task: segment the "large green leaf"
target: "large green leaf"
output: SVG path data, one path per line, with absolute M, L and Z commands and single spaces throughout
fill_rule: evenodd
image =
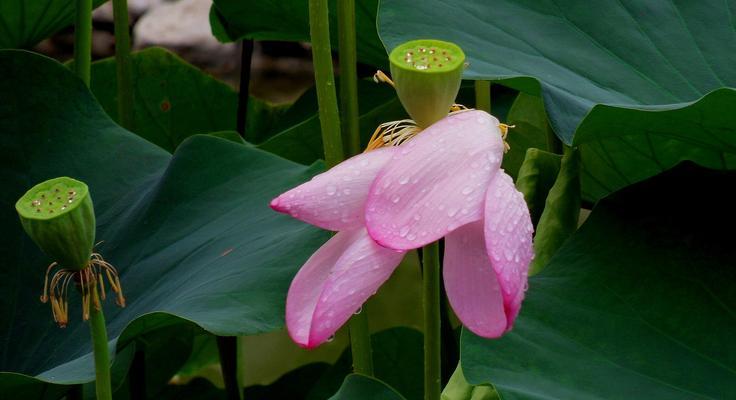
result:
M 235 41 L 245 39 L 291 41 L 310 41 L 309 28 L 308 2 L 301 0 L 264 0 L 256 2 L 246 2 L 238 0 L 214 0 L 210 18 L 213 32 L 220 41 Z M 386 68 L 388 64 L 386 54 L 376 32 L 376 14 L 379 0 L 355 1 L 356 19 L 356 34 L 358 58 L 361 62 L 378 67 Z M 329 0 L 331 43 L 334 49 L 338 48 L 337 23 L 337 0 Z
M 470 384 L 493 383 L 503 399 L 722 399 L 736 398 L 736 325 L 735 254 L 731 230 L 736 222 L 735 195 L 721 190 L 736 180 L 733 172 L 714 172 L 687 164 L 624 190 L 598 204 L 587 221 L 556 254 L 543 272 L 531 278 L 527 296 L 513 330 L 498 340 L 485 340 L 465 331 L 461 340 L 463 369 Z
M 587 200 L 595 201 L 627 184 L 639 181 L 671 167 L 679 160 L 692 160 L 701 165 L 734 168 L 736 137 L 733 110 L 736 106 L 736 95 L 730 90 L 714 91 L 720 88 L 736 86 L 736 33 L 731 15 L 736 15 L 736 1 L 708 0 L 693 2 L 661 0 L 643 2 L 624 0 L 591 5 L 581 0 L 538 1 L 522 0 L 502 0 L 490 2 L 484 0 L 440 1 L 382 0 L 379 11 L 379 34 L 388 49 L 415 37 L 434 37 L 456 42 L 465 50 L 470 64 L 464 77 L 472 79 L 491 79 L 532 94 L 541 95 L 554 131 L 565 143 L 580 145 L 585 173 L 582 181 Z
M 352 374 L 346 377 L 338 392 L 333 396 L 329 400 L 404 400 L 402 396 L 386 384 L 374 378 L 363 375 L 356 374 Z
M 732 89 L 721 89 L 709 94 L 695 103 L 683 105 L 681 109 L 655 111 L 631 110 L 600 105 L 595 107 L 601 112 L 592 112 L 580 127 L 576 142 L 581 151 L 582 172 L 581 181 L 584 198 L 596 200 L 627 185 L 640 181 L 672 167 L 681 161 L 690 160 L 709 168 L 729 170 L 736 169 L 736 115 L 733 111 L 736 107 L 736 91 Z
M 423 344 L 422 333 L 412 328 L 396 327 L 372 334 L 371 338 L 373 354 L 374 370 L 374 376 L 390 386 L 409 400 L 419 400 L 423 398 Z M 311 389 L 306 398 L 310 400 L 324 399 L 335 393 L 339 388 L 344 379 L 352 372 L 352 354 L 350 348 L 346 348 L 342 355 Z M 372 316 L 376 308 L 369 308 Z
M 0 4 L 0 49 L 9 48 L 30 48 L 48 36 L 73 23 L 75 8 L 75 2 L 68 0 L 2 0 Z M 100 5 L 107 0 L 93 0 L 93 8 Z
M 232 88 L 186 62 L 174 54 L 161 48 L 149 48 L 132 54 L 131 59 L 134 96 L 134 125 L 132 129 L 135 133 L 172 153 L 180 143 L 191 135 L 221 131 L 235 131 L 238 102 L 238 95 Z M 110 117 L 117 121 L 117 105 L 116 66 L 114 57 L 92 63 L 91 90 Z M 272 106 L 254 97 L 249 98 L 245 130 L 247 135 L 269 135 L 281 124 L 280 120 L 287 107 Z
M 173 155 L 114 124 L 84 86 L 69 70 L 51 59 L 23 51 L 4 51 L 0 53 L 0 95 L 4 100 L 0 105 L 0 173 L 5 189 L 0 196 L 0 225 L 4 239 L 0 245 L 0 291 L 3 295 L 0 329 L 0 370 L 25 374 L 52 383 L 74 383 L 92 380 L 93 375 L 87 326 L 81 322 L 77 296 L 70 297 L 71 321 L 66 329 L 55 328 L 48 306 L 38 302 L 45 267 L 50 261 L 24 235 L 12 205 L 23 192 L 37 182 L 55 176 L 68 175 L 87 182 L 96 205 L 99 251 L 119 269 L 129 306 L 120 310 L 109 302 L 104 305 L 111 339 L 121 345 L 144 333 L 186 320 L 216 334 L 240 335 L 271 331 L 283 327 L 284 297 L 291 278 L 310 253 L 326 238 L 326 234 L 299 222 L 269 211 L 267 204 L 272 197 L 314 174 L 315 170 L 221 138 L 199 135 L 187 139 Z M 0 373 L 0 386 L 19 382 L 16 375 Z
M 506 140 L 511 148 L 504 154 L 502 168 L 516 180 L 526 156 L 527 149 L 532 148 L 543 149 L 547 148 L 547 135 L 550 128 L 541 100 L 538 96 L 533 96 L 520 92 L 513 102 L 508 112 L 506 123 L 514 127 L 509 130 Z M 498 116 L 495 103 L 499 100 L 494 98 L 493 114 Z
M 580 122 L 597 103 L 633 108 L 655 105 L 674 105 L 695 100 L 715 89 L 736 84 L 736 35 L 731 17 L 736 11 L 736 2 L 716 0 L 676 3 L 669 0 L 641 2 L 626 0 L 601 4 L 591 7 L 589 3 L 577 0 L 551 1 L 505 0 L 490 2 L 479 0 L 453 1 L 430 0 L 419 3 L 409 0 L 382 0 L 379 16 L 379 33 L 389 50 L 405 40 L 419 36 L 451 40 L 462 46 L 470 62 L 465 77 L 504 80 L 514 87 L 543 94 L 555 130 L 568 144 Z

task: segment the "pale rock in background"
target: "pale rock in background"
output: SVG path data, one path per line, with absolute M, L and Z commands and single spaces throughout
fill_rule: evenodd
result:
M 129 17 L 132 22 L 137 19 L 149 10 L 165 3 L 174 1 L 176 0 L 128 0 Z M 113 22 L 113 12 L 112 1 L 108 1 L 93 11 L 93 20 L 101 22 Z
M 180 0 L 175 2 L 164 2 L 146 12 L 136 23 L 133 31 L 134 49 L 140 49 L 152 46 L 160 46 L 170 49 L 195 64 L 212 68 L 233 68 L 229 64 L 238 59 L 238 46 L 232 43 L 228 44 L 219 43 L 211 32 L 209 21 L 209 11 L 213 0 Z

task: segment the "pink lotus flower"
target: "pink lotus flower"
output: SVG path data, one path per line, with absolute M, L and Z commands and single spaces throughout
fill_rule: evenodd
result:
M 445 237 L 444 280 L 450 303 L 464 325 L 482 337 L 498 337 L 511 328 L 524 296 L 529 262 L 533 255 L 531 241 L 532 227 L 526 203 L 509 176 L 500 169 L 504 148 L 498 121 L 483 111 L 466 111 L 449 116 L 427 128 L 414 138 L 399 147 L 386 147 L 356 156 L 273 200 L 270 207 L 323 228 L 340 231 L 308 260 L 293 280 L 287 296 L 286 322 L 291 337 L 298 344 L 311 348 L 324 342 L 388 279 L 406 252 Z
M 274 210 L 285 213 L 321 228 L 339 232 L 313 254 L 295 276 L 288 291 L 286 309 L 286 321 L 289 334 L 296 343 L 304 347 L 313 348 L 327 341 L 350 317 L 390 276 L 401 261 L 405 252 L 382 247 L 375 243 L 368 235 L 364 225 L 364 207 L 370 186 L 376 175 L 399 148 L 387 147 L 352 157 L 309 181 L 275 198 L 270 205 Z
M 468 111 L 453 114 L 434 124 L 401 147 L 374 180 L 367 199 L 365 217 L 367 229 L 371 237 L 382 246 L 398 250 L 415 249 L 445 237 L 445 249 L 443 273 L 447 295 L 454 310 L 464 326 L 480 336 L 492 338 L 499 336 L 512 327 L 524 296 L 529 264 L 533 256 L 532 243 L 533 229 L 528 209 L 522 194 L 516 189 L 511 178 L 500 168 L 504 147 L 498 120 L 483 111 Z

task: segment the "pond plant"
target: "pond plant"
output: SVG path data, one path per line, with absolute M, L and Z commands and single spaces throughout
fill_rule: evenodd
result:
M 735 293 L 734 196 L 728 191 L 736 166 L 736 46 L 734 1 L 581 2 L 354 0 L 263 1 L 213 0 L 208 21 L 218 41 L 239 43 L 242 64 L 238 91 L 163 49 L 132 50 L 127 0 L 112 0 L 115 57 L 92 62 L 92 10 L 104 0 L 10 0 L 0 5 L 0 199 L 0 310 L 0 397 L 11 399 L 385 399 L 389 400 L 596 399 L 736 399 Z M 315 85 L 291 104 L 273 105 L 249 94 L 251 59 L 259 41 L 309 42 Z M 36 43 L 73 24 L 73 56 L 66 65 L 38 53 Z

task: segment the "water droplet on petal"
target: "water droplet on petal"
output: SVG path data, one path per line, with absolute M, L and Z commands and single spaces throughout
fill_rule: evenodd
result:
M 356 315 L 360 314 L 362 311 L 362 305 L 361 307 L 357 309 L 354 313 Z
M 400 237 L 405 237 L 408 233 L 410 229 L 411 228 L 407 225 L 405 226 L 404 226 L 400 229 L 399 234 Z
M 461 192 L 463 195 L 467 195 L 473 192 L 474 190 L 474 188 L 470 186 L 466 186 L 468 187 L 463 188 Z
M 331 196 L 335 194 L 337 190 L 336 186 L 332 185 L 328 185 L 326 188 L 326 193 Z

